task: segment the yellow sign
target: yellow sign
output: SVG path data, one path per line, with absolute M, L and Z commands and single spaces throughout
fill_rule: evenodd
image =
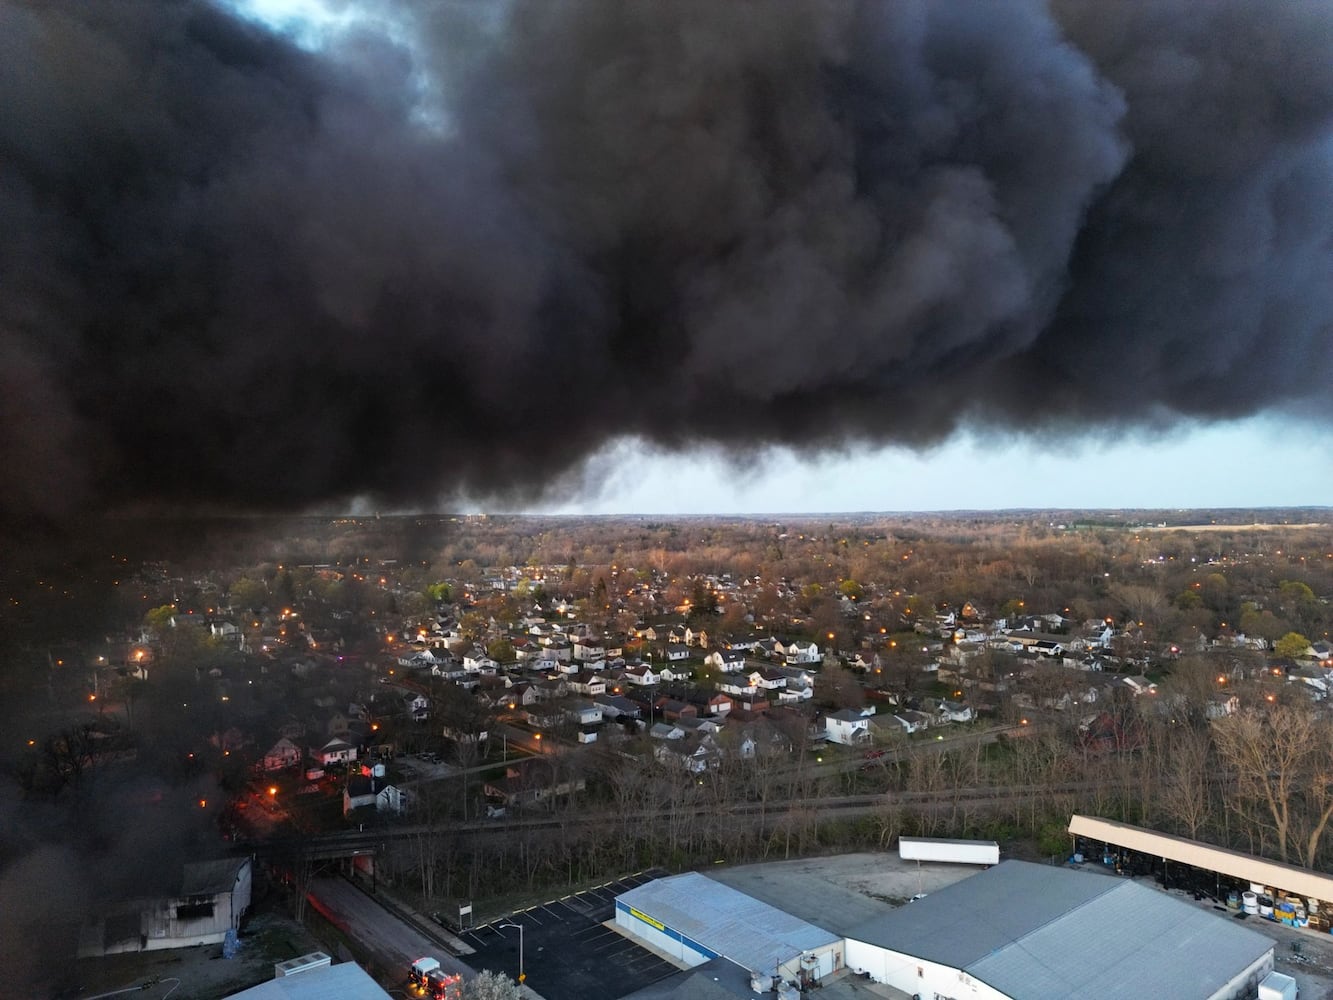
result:
M 666 931 L 665 925 L 653 918 L 631 907 L 629 911 L 631 915 L 639 919 L 660 931 Z

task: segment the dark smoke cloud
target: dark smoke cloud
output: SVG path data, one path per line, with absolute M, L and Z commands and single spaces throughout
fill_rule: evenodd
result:
M 621 433 L 669 445 L 936 441 L 962 425 L 1036 431 L 1243 414 L 1303 400 L 1323 420 L 1333 361 L 1333 7 L 1327 4 L 1025 2 L 552 2 L 385 6 L 398 32 L 347 31 L 316 54 L 205 2 L 0 3 L 0 463 L 0 513 L 11 520 L 145 503 L 282 509 L 362 495 L 403 503 L 449 491 L 531 493 Z

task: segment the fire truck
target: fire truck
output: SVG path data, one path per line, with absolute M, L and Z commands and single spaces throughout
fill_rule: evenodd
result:
M 462 1000 L 462 975 L 448 973 L 443 970 L 438 960 L 432 957 L 422 957 L 413 962 L 409 972 L 409 982 L 416 992 L 429 1000 Z

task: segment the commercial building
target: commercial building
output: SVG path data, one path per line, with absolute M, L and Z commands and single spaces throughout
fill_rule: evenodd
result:
M 700 874 L 688 873 L 646 883 L 616 897 L 616 925 L 625 933 L 693 967 L 723 956 L 746 970 L 793 982 L 809 983 L 829 975 L 844 966 L 843 938 Z
M 342 964 L 318 966 L 292 974 L 283 975 L 230 996 L 226 1000 L 331 1000 L 391 1000 L 391 994 L 385 991 L 358 964 L 347 962 Z
M 227 858 L 184 865 L 180 890 L 174 895 L 156 899 L 127 901 L 87 923 L 80 931 L 79 957 L 97 957 L 116 953 L 159 950 L 220 943 L 230 934 L 234 935 L 250 906 L 252 887 L 252 862 L 247 858 Z
M 1053 997 L 1113 1000 L 1148 997 L 1208 1000 L 1253 997 L 1259 980 L 1272 969 L 1274 942 L 1261 934 L 1158 891 L 1126 879 L 1017 861 L 1007 861 L 874 919 L 848 933 L 844 949 L 848 967 L 912 995 L 991 1000 L 1022 1000 Z

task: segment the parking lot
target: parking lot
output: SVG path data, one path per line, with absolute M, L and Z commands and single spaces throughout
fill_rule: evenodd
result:
M 578 997 L 584 1000 L 613 1000 L 677 971 L 676 967 L 601 924 L 614 918 L 614 900 L 617 895 L 668 873 L 660 870 L 649 870 L 576 894 L 552 900 L 463 932 L 461 936 L 477 949 L 467 960 L 472 967 L 502 972 L 514 978 L 518 976 L 520 932 L 507 924 L 521 925 L 524 966 L 528 984 L 538 993 L 548 997 Z

